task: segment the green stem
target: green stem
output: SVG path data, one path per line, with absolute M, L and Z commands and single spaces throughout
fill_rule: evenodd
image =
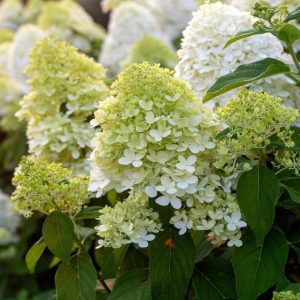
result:
M 288 49 L 291 55 L 297 69 L 300 76 L 300 65 L 296 54 L 292 46 L 293 45 L 287 44 Z

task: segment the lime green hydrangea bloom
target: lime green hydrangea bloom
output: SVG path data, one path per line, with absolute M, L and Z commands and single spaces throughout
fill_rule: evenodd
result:
M 291 128 L 299 115 L 298 109 L 288 108 L 281 104 L 282 100 L 280 98 L 276 98 L 264 93 L 254 93 L 244 89 L 239 93 L 237 98 L 229 101 L 223 109 L 219 109 L 218 113 L 222 121 L 227 124 L 228 128 L 225 137 L 218 140 L 217 145 L 218 159 L 215 164 L 216 168 L 223 169 L 228 173 L 235 171 L 246 171 L 250 169 L 252 165 L 257 163 L 261 158 L 266 156 L 272 150 L 268 150 L 268 147 L 271 142 L 270 138 L 275 135 L 288 147 L 293 147 L 294 143 L 292 139 L 293 132 Z M 241 160 L 242 157 L 247 159 L 242 161 Z
M 102 66 L 83 54 L 78 53 L 76 49 L 65 42 L 59 41 L 52 38 L 47 38 L 37 43 L 31 54 L 30 64 L 25 73 L 30 76 L 30 83 L 32 91 L 21 100 L 21 108 L 17 115 L 28 122 L 27 134 L 29 141 L 29 152 L 42 159 L 61 162 L 73 168 L 81 170 L 82 166 L 87 167 L 86 159 L 89 155 L 91 147 L 90 142 L 96 131 L 88 122 L 98 103 L 107 96 L 108 89 L 104 82 L 105 76 L 105 71 Z
M 299 151 L 287 150 L 280 150 L 275 153 L 275 157 L 276 167 L 281 167 L 285 169 L 292 170 L 296 175 L 300 175 L 300 155 Z
M 113 189 L 120 192 L 134 188 L 144 192 L 159 205 L 164 206 L 170 205 L 178 212 L 170 222 L 184 234 L 188 229 L 205 230 L 217 235 L 215 242 L 228 241 L 229 245 L 241 246 L 240 235 L 240 228 L 246 226 L 245 222 L 241 221 L 241 214 L 234 197 L 229 201 L 223 191 L 228 189 L 223 178 L 216 173 L 212 165 L 214 161 L 215 145 L 212 140 L 214 135 L 220 130 L 218 119 L 212 110 L 205 108 L 197 97 L 187 84 L 174 78 L 170 70 L 161 68 L 157 65 L 152 66 L 148 63 L 134 64 L 123 71 L 112 86 L 111 97 L 100 103 L 95 115 L 94 125 L 101 125 L 102 129 L 93 140 L 94 150 L 91 156 L 92 170 L 90 174 L 91 179 L 90 190 L 100 197 L 103 193 Z M 99 219 L 107 225 L 106 217 L 111 221 L 114 211 L 107 208 Z M 110 244 L 110 232 L 105 236 L 104 243 Z M 118 243 L 130 240 L 121 238 Z M 123 227 L 123 221 L 118 225 Z M 142 233 L 147 234 L 147 230 Z
M 41 0 L 29 0 L 27 2 L 23 12 L 24 23 L 36 23 L 40 14 L 45 3 L 45 1 Z
M 122 64 L 123 68 L 131 64 L 136 63 L 142 63 L 145 61 L 149 62 L 150 64 L 154 64 L 159 63 L 163 67 L 174 69 L 178 61 L 175 51 L 168 45 L 163 41 L 153 37 L 149 35 L 145 35 L 141 38 L 134 44 L 128 57 Z
M 123 202 L 119 202 L 113 207 L 105 206 L 100 212 L 99 220 L 101 225 L 96 227 L 97 233 L 102 238 L 98 241 L 99 247 L 105 246 L 106 247 L 120 248 L 123 244 L 134 243 L 143 248 L 148 246 L 148 242 L 155 238 L 155 234 L 161 230 L 161 224 L 159 220 L 159 215 L 150 208 L 148 206 L 148 196 L 144 193 L 133 193 Z
M 82 175 L 74 176 L 72 172 L 58 163 L 50 163 L 46 161 L 35 161 L 31 158 L 23 157 L 12 181 L 16 189 L 12 196 L 12 200 L 14 203 L 16 210 L 27 217 L 31 216 L 34 211 L 38 211 L 47 214 L 56 209 L 67 213 L 73 215 L 80 211 L 83 205 L 89 202 L 89 193 L 87 192 L 88 184 L 88 177 Z
M 12 41 L 14 36 L 14 32 L 12 30 L 5 28 L 0 28 L 0 44 L 10 42 Z
M 273 294 L 273 298 L 271 299 L 276 300 L 299 300 L 300 298 L 300 293 L 295 294 L 291 291 L 284 291 L 282 292 L 274 292 Z
M 101 4 L 102 10 L 107 13 L 108 12 L 115 8 L 121 4 L 125 2 L 130 1 L 132 2 L 132 0 L 103 0 Z M 134 2 L 144 4 L 146 4 L 146 0 L 134 0 Z
M 8 77 L 4 75 L 0 75 L 0 115 L 1 117 L 0 124 L 3 129 L 8 132 L 11 131 L 16 130 L 21 127 L 22 127 L 22 123 L 15 117 L 15 113 L 19 110 L 19 102 L 22 96 L 21 88 L 13 81 Z
M 105 35 L 105 31 L 100 25 L 96 24 L 80 5 L 71 0 L 63 0 L 61 1 L 50 1 L 44 4 L 41 14 L 38 20 L 38 26 L 51 33 L 58 38 L 67 41 L 84 53 L 93 54 L 97 56 L 99 52 Z

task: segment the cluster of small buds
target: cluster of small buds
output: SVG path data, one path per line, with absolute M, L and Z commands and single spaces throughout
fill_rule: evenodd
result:
M 125 201 L 119 202 L 113 207 L 107 206 L 100 210 L 100 215 L 98 219 L 100 221 L 100 225 L 95 228 L 101 239 L 98 242 L 98 247 L 107 247 L 120 248 L 123 244 L 134 243 L 143 248 L 147 247 L 149 242 L 155 239 L 155 234 L 159 232 L 162 226 L 159 220 L 159 216 L 157 212 L 154 212 L 152 208 L 149 208 L 148 199 L 147 195 L 143 192 L 136 192 L 132 191 L 129 197 Z
M 90 194 L 87 192 L 89 177 L 81 175 L 74 176 L 72 172 L 61 165 L 57 163 L 50 163 L 46 161 L 36 161 L 31 158 L 23 157 L 12 181 L 16 189 L 12 196 L 12 200 L 14 203 L 15 209 L 26 217 L 30 217 L 35 210 L 45 214 L 49 214 L 52 211 L 57 209 L 67 213 L 73 215 L 80 211 L 83 205 L 88 203 Z
M 272 300 L 296 300 L 300 299 L 300 293 L 294 293 L 291 291 L 284 291 L 280 292 L 275 292 L 274 291 Z
M 178 61 L 175 51 L 167 44 L 161 40 L 160 40 L 149 35 L 145 35 L 141 38 L 133 45 L 129 55 L 121 64 L 123 68 L 131 64 L 136 63 L 143 63 L 145 60 L 151 64 L 160 64 L 160 66 L 172 69 L 175 67 Z
M 224 136 L 216 140 L 218 153 L 217 160 L 214 164 L 218 169 L 222 169 L 229 174 L 235 171 L 247 171 L 263 157 L 260 156 L 268 154 L 268 146 L 270 145 L 272 137 L 276 136 L 284 143 L 286 147 L 293 147 L 294 145 L 292 138 L 293 131 L 291 127 L 299 115 L 299 111 L 292 108 L 287 108 L 281 104 L 282 100 L 280 98 L 276 98 L 264 93 L 254 93 L 244 89 L 239 93 L 237 98 L 229 101 L 223 109 L 218 109 L 217 112 L 221 119 L 228 127 Z
M 89 155 L 91 147 L 90 142 L 97 129 L 90 127 L 89 120 L 98 103 L 106 97 L 108 89 L 104 82 L 105 74 L 103 67 L 84 55 L 77 52 L 77 50 L 65 42 L 58 41 L 51 38 L 46 38 L 37 43 L 31 53 L 30 64 L 25 73 L 30 76 L 30 83 L 32 91 L 21 100 L 21 108 L 17 115 L 28 122 L 27 135 L 29 139 L 29 152 L 45 160 L 61 162 L 77 171 L 86 172 L 88 168 L 88 161 L 82 170 L 82 163 Z
M 300 174 L 300 155 L 299 151 L 287 150 L 280 150 L 275 153 L 275 159 L 276 167 L 292 170 L 295 174 L 299 176 Z
M 201 102 L 187 85 L 171 76 L 171 71 L 146 63 L 138 65 L 132 65 L 123 71 L 112 86 L 111 97 L 100 103 L 92 124 L 99 125 L 103 128 L 93 140 L 94 150 L 91 156 L 92 169 L 90 174 L 91 180 L 90 189 L 98 198 L 105 192 L 114 189 L 118 192 L 138 188 L 142 190 L 160 206 L 170 206 L 176 211 L 182 212 L 187 211 L 188 216 L 180 215 L 184 224 L 189 228 L 191 223 L 193 229 L 213 232 L 217 235 L 216 240 L 229 241 L 238 237 L 240 230 L 245 224 L 237 221 L 237 217 L 240 211 L 234 197 L 229 202 L 227 194 L 222 192 L 225 188 L 222 177 L 215 173 L 213 166 L 215 146 L 212 138 L 220 129 L 218 118 L 210 109 L 204 108 Z M 219 209 L 223 214 L 216 223 L 209 214 Z M 231 227 L 226 227 L 231 221 L 225 221 L 232 217 L 239 224 L 243 226 Z M 210 222 L 211 226 L 205 226 L 206 222 Z M 176 214 L 178 220 L 173 223 L 181 221 Z
M 49 1 L 44 4 L 40 15 L 38 19 L 38 26 L 49 33 L 53 34 L 56 38 L 67 41 L 82 52 L 96 56 L 99 52 L 105 36 L 105 31 L 100 25 L 96 24 L 88 13 L 78 4 L 74 1 L 68 0 L 63 0 L 61 1 Z
M 201 5 L 186 29 L 183 33 L 182 49 L 178 53 L 180 60 L 176 68 L 176 77 L 189 83 L 192 88 L 201 98 L 205 96 L 209 88 L 215 83 L 217 79 L 235 70 L 238 66 L 270 57 L 282 60 L 284 51 L 283 47 L 279 40 L 270 34 L 266 34 L 247 38 L 232 44 L 224 49 L 225 44 L 240 31 L 252 29 L 252 26 L 256 19 L 250 15 L 250 12 L 239 11 L 235 7 L 218 2 L 214 3 Z M 278 75 L 250 85 L 250 90 L 257 91 L 262 90 L 276 97 L 280 97 L 284 94 L 284 102 L 299 108 L 299 103 L 300 95 L 299 88 L 295 86 L 293 82 L 287 82 L 284 76 Z M 235 90 L 215 98 L 206 104 L 211 107 L 218 106 L 223 107 L 229 99 L 237 95 L 237 91 Z

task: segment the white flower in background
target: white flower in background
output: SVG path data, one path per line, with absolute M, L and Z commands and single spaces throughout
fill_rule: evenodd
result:
M 22 25 L 19 29 L 15 35 L 14 39 L 11 46 L 8 59 L 8 68 L 10 77 L 22 88 L 24 94 L 29 92 L 30 89 L 27 83 L 28 77 L 24 74 L 24 70 L 29 64 L 29 55 L 31 50 L 37 42 L 46 36 L 46 33 L 38 27 L 34 25 Z
M 215 3 L 201 5 L 183 34 L 182 48 L 178 53 L 180 61 L 176 68 L 176 77 L 189 83 L 199 97 L 203 97 L 218 78 L 235 70 L 239 65 L 249 63 L 269 57 L 283 59 L 284 50 L 281 44 L 275 37 L 270 34 L 266 34 L 247 38 L 237 42 L 224 49 L 226 42 L 240 31 L 244 30 L 251 29 L 255 18 L 251 16 L 249 12 L 243 12 L 231 6 L 219 2 Z M 250 89 L 255 91 L 260 88 L 274 96 L 285 94 L 284 101 L 289 104 L 293 98 L 296 103 L 300 101 L 299 94 L 294 98 L 296 88 L 292 85 L 286 84 L 283 86 L 282 80 L 287 80 L 281 76 L 276 76 L 251 85 Z M 227 93 L 216 98 L 207 103 L 208 106 L 224 106 L 229 99 L 237 94 L 237 90 Z M 278 86 L 282 87 L 280 90 Z
M 103 11 L 104 12 L 106 13 L 114 9 L 120 5 L 125 2 L 133 2 L 141 4 L 143 4 L 148 0 L 104 0 L 102 1 L 101 2 L 101 7 Z
M 3 245 L 17 241 L 16 231 L 18 226 L 20 222 L 20 218 L 17 214 L 13 209 L 13 205 L 8 196 L 0 191 L 0 245 Z
M 127 58 L 134 43 L 147 33 L 159 38 L 163 36 L 155 18 L 147 8 L 139 4 L 132 2 L 125 2 L 116 8 L 112 13 L 106 38 L 100 55 L 99 60 L 108 70 L 111 76 L 117 75 L 121 68 L 120 63 Z
M 0 28 L 7 28 L 15 31 L 22 23 L 22 17 L 23 5 L 21 0 L 5 0 L 1 2 L 0 3 Z
M 11 43 L 4 43 L 0 44 L 0 74 L 8 76 L 8 59 L 10 51 L 11 45 Z
M 241 247 L 243 244 L 241 240 L 241 232 L 238 233 L 230 239 L 227 243 L 228 247 L 233 247 L 233 246 L 237 247 Z
M 171 41 L 176 38 L 180 36 L 182 31 L 186 26 L 192 17 L 192 12 L 197 10 L 198 5 L 196 0 L 145 0 L 147 5 L 153 14 L 156 18 L 163 32 Z

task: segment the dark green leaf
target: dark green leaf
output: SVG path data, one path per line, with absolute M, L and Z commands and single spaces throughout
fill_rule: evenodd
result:
M 292 200 L 297 203 L 300 204 L 300 179 L 299 177 L 297 178 L 292 178 L 285 180 L 282 181 L 283 186 L 285 187 L 289 194 Z
M 221 140 L 225 138 L 226 138 L 227 134 L 230 133 L 230 129 L 228 128 L 227 128 L 223 130 L 215 137 L 220 140 Z
M 59 267 L 56 274 L 55 279 L 56 288 L 57 294 L 57 300 L 91 300 L 95 299 L 96 295 L 96 291 L 97 279 L 96 271 L 90 258 L 87 253 L 81 253 L 71 258 L 69 265 L 62 263 Z
M 238 67 L 235 71 L 219 78 L 216 82 L 208 91 L 207 95 L 203 99 L 204 103 L 215 97 L 222 94 L 234 89 L 248 84 L 255 81 L 271 76 L 278 74 L 288 73 L 290 70 L 289 66 L 282 62 L 278 60 L 270 58 L 267 58 L 262 60 L 248 64 L 242 65 Z
M 227 260 L 222 259 L 218 258 L 212 258 L 206 260 L 197 267 L 193 275 L 192 280 L 196 295 L 198 300 L 219 300 L 230 299 L 234 300 L 237 299 L 236 292 L 235 283 L 235 279 L 232 264 Z
M 66 263 L 69 261 L 70 256 L 72 248 L 73 237 L 74 231 L 74 226 L 72 221 L 67 215 L 63 213 L 58 211 L 54 211 L 48 216 L 43 225 L 42 231 L 44 240 L 49 250 L 56 256 Z
M 248 37 L 261 34 L 266 34 L 264 33 L 268 32 L 268 31 L 260 29 L 249 29 L 251 30 L 242 31 L 237 33 L 235 37 L 232 38 L 228 41 L 227 42 L 224 48 L 226 48 L 230 45 L 242 39 L 244 39 Z
M 151 300 L 151 290 L 150 283 L 148 279 L 148 269 L 143 269 L 141 270 L 135 270 L 125 273 L 117 279 L 116 283 L 109 298 L 109 300 Z
M 295 294 L 300 293 L 300 284 L 289 284 L 291 285 L 287 286 L 285 290 L 287 291 L 291 291 Z
M 296 9 L 286 16 L 288 17 L 285 18 L 285 22 L 287 22 L 300 18 L 300 7 L 299 5 Z
M 284 42 L 288 45 L 292 45 L 297 41 L 300 39 L 300 30 L 296 27 L 294 25 L 288 24 L 284 24 L 280 29 L 278 32 L 278 35 L 277 35 L 280 40 Z
M 27 253 L 25 257 L 26 266 L 31 274 L 34 273 L 35 269 L 37 263 L 44 251 L 46 247 L 46 245 L 43 239 L 41 239 L 31 247 Z
M 264 238 L 271 228 L 274 221 L 275 213 L 275 208 L 280 192 L 280 187 L 277 179 L 271 170 L 264 166 L 257 165 L 251 170 L 242 174 L 237 186 L 237 199 L 240 206 L 241 210 L 245 217 L 246 221 L 254 233 L 259 243 L 262 242 Z
M 128 245 L 126 245 L 122 247 L 117 249 L 107 248 L 102 248 L 96 251 L 96 257 L 97 263 L 101 266 L 102 278 L 104 279 L 108 279 L 115 278 L 121 265 L 128 248 Z
M 235 270 L 238 299 L 249 300 L 254 300 L 261 294 L 281 280 L 284 268 L 288 255 L 288 245 L 282 232 L 277 229 L 272 229 L 266 237 L 264 241 L 261 245 L 257 246 L 255 236 L 249 231 L 244 237 L 243 246 L 239 248 L 235 248 L 232 261 Z
M 98 217 L 99 215 L 99 210 L 102 208 L 99 206 L 91 206 L 93 207 L 88 207 L 83 209 L 75 216 L 75 220 L 90 219 L 94 219 Z
M 190 277 L 192 276 L 196 254 L 195 247 L 191 238 L 188 234 L 179 236 L 177 231 L 173 228 L 166 228 L 164 231 L 157 235 L 156 239 L 150 243 L 149 250 L 150 268 L 149 273 L 152 290 L 152 295 L 155 300 L 164 300 L 169 299 L 176 300 L 180 300 L 184 299 L 187 290 Z

